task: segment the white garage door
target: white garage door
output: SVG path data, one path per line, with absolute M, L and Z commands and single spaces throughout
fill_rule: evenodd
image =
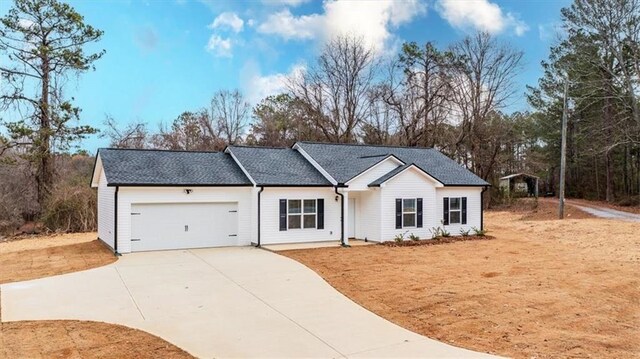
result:
M 238 226 L 237 213 L 237 203 L 157 203 L 153 204 L 131 204 L 131 245 L 132 251 L 140 251 L 228 246 L 237 245 L 237 230 Z

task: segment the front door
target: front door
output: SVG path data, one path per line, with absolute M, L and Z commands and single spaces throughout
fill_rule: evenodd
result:
M 349 198 L 348 205 L 348 238 L 356 238 L 355 228 L 356 218 L 356 199 L 354 198 Z

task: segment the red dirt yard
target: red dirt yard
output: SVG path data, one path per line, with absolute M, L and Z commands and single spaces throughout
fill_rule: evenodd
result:
M 598 219 L 572 209 L 573 217 L 584 219 L 551 220 L 555 206 L 542 202 L 534 213 L 489 212 L 485 214 L 486 226 L 495 239 L 484 241 L 470 241 L 430 246 L 390 247 L 379 245 L 347 248 L 327 248 L 279 252 L 309 266 L 340 291 L 364 307 L 408 329 L 451 344 L 479 351 L 520 358 L 538 357 L 591 357 L 640 358 L 640 234 L 640 224 Z

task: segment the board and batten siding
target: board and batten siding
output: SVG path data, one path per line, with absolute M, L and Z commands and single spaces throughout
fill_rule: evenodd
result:
M 252 218 L 251 213 L 254 209 L 252 203 L 252 188 L 248 187 L 124 187 L 120 187 L 118 195 L 118 253 L 131 253 L 131 204 L 136 203 L 205 203 L 238 202 L 238 230 L 237 245 L 249 245 L 252 241 Z M 185 193 L 184 188 L 193 190 L 189 195 Z
M 386 241 L 393 240 L 396 235 L 403 234 L 407 237 L 412 233 L 418 236 L 422 239 L 427 239 L 432 237 L 430 230 L 434 227 L 440 225 L 441 215 L 441 206 L 438 207 L 437 200 L 435 182 L 421 174 L 414 168 L 410 168 L 385 183 L 380 192 L 381 210 L 381 221 L 382 226 L 381 235 L 381 240 Z M 398 198 L 423 198 L 423 228 L 414 227 L 408 228 L 396 229 L 395 224 L 395 200 Z M 440 207 L 440 213 L 437 211 Z
M 97 190 L 98 202 L 97 210 L 98 212 L 98 237 L 110 247 L 114 249 L 114 233 L 115 227 L 114 218 L 114 201 L 115 187 L 107 187 L 107 180 L 104 171 L 100 171 L 99 181 Z
M 476 228 L 480 229 L 482 212 L 481 205 L 481 199 L 482 187 L 445 187 L 436 189 L 437 195 L 437 210 L 438 215 L 442 220 L 443 212 L 443 198 L 448 197 L 467 197 L 467 225 L 457 224 L 452 224 L 444 226 L 444 229 L 449 232 L 452 236 L 461 235 L 461 230 L 470 231 L 472 235 L 472 228 Z
M 340 240 L 340 200 L 335 200 L 336 195 L 332 187 L 265 187 L 261 195 L 261 245 L 277 243 L 286 243 L 309 242 Z M 280 231 L 279 222 L 279 199 L 318 199 L 320 198 L 324 199 L 324 229 L 289 229 L 285 231 Z
M 370 189 L 369 184 L 398 167 L 402 164 L 397 160 L 393 158 L 389 157 L 360 174 L 347 182 L 348 187 L 349 191 L 360 190 L 366 190 Z

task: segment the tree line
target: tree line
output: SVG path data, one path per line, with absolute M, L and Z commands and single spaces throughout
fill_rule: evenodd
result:
M 640 196 L 640 126 L 638 96 L 640 89 L 640 0 L 576 0 L 563 10 L 559 38 L 551 48 L 538 84 L 523 91 L 514 80 L 523 67 L 523 52 L 501 39 L 484 32 L 473 33 L 446 47 L 431 41 L 404 43 L 396 56 L 382 56 L 356 36 L 339 36 L 329 40 L 307 68 L 288 77 L 283 92 L 263 99 L 253 107 L 239 90 L 219 90 L 203 108 L 190 109 L 154 129 L 144 120 L 122 125 L 123 120 L 106 116 L 100 135 L 109 139 L 111 147 L 218 151 L 231 144 L 289 146 L 299 140 L 429 147 L 436 148 L 494 185 L 489 199 L 499 200 L 498 178 L 509 173 L 527 172 L 542 177 L 542 192 L 554 193 L 558 181 L 561 120 L 565 101 L 564 85 L 568 88 L 568 163 L 567 192 L 569 196 L 637 203 Z M 85 53 L 85 44 L 99 41 L 103 32 L 84 23 L 83 17 L 68 5 L 57 0 L 18 0 L 0 22 L 0 52 L 10 60 L 0 65 L 3 84 L 0 94 L 0 106 L 14 115 L 0 117 L 0 158 L 4 176 L 20 168 L 30 191 L 14 191 L 12 207 L 0 197 L 0 222 L 9 212 L 38 217 L 46 213 L 59 186 L 69 175 L 58 168 L 56 161 L 69 164 L 71 145 L 98 129 L 76 124 L 81 112 L 63 92 L 67 78 L 89 71 L 105 52 Z M 16 200 L 29 193 L 34 203 L 21 209 Z M 525 111 L 522 100 L 526 98 L 531 108 Z

